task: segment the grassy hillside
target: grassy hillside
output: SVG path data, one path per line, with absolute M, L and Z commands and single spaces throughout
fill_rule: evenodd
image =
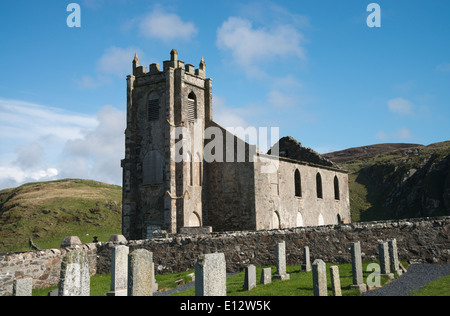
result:
M 341 158 L 340 166 L 349 171 L 350 189 L 350 198 L 352 221 L 366 221 L 431 216 L 450 215 L 450 141 L 425 146 L 401 144 L 397 146 L 390 144 L 375 146 L 368 146 L 341 152 L 333 156 Z M 333 153 L 324 155 L 332 160 Z
M 30 250 L 29 239 L 32 238 L 33 242 L 41 249 L 59 248 L 61 242 L 65 237 L 74 235 L 79 237 L 83 243 L 93 242 L 93 236 L 97 236 L 99 241 L 107 241 L 112 234 L 121 234 L 121 209 L 122 191 L 121 187 L 88 180 L 67 179 L 63 180 L 48 182 L 31 183 L 15 188 L 0 191 L 0 252 L 21 251 Z
M 350 199 L 352 218 L 353 222 L 416 217 L 450 215 L 450 141 L 425 146 L 406 144 L 384 144 L 354 148 L 336 153 L 334 158 L 338 157 L 341 166 L 349 172 Z M 88 180 L 65 180 L 27 184 L 19 187 L 0 191 L 0 252 L 21 251 L 30 250 L 29 241 L 30 237 L 40 249 L 59 248 L 62 239 L 68 236 L 76 235 L 85 243 L 92 242 L 95 235 L 101 241 L 107 241 L 112 234 L 121 234 L 121 207 L 122 191 L 121 187 Z M 333 153 L 324 156 L 333 159 Z

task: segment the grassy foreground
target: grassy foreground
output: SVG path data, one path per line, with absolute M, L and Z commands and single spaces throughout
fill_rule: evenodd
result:
M 301 272 L 301 266 L 288 266 L 287 271 L 290 275 L 290 280 L 284 281 L 275 280 L 270 284 L 262 286 L 259 282 L 259 278 L 263 267 L 257 267 L 257 287 L 249 291 L 243 291 L 244 275 L 244 270 L 234 276 L 227 278 L 227 296 L 313 296 L 312 272 Z M 159 286 L 160 291 L 166 291 L 177 287 L 176 281 L 183 280 L 183 282 L 189 282 L 188 274 L 195 272 L 191 270 L 181 273 L 156 275 L 156 280 Z M 352 269 L 351 264 L 343 264 L 339 265 L 341 286 L 343 296 L 360 296 L 360 292 L 349 288 L 352 283 Z M 91 296 L 105 296 L 110 287 L 111 274 L 104 275 L 96 275 L 91 278 Z M 187 290 L 173 294 L 173 296 L 195 296 L 195 288 L 193 287 Z M 33 296 L 46 296 L 49 291 L 58 287 L 52 287 L 52 288 L 33 290 Z M 331 265 L 327 264 L 328 295 L 332 296 L 331 283 L 329 269 Z M 367 272 L 367 267 L 370 262 L 363 263 L 364 275 L 365 281 L 369 277 L 372 271 Z M 383 276 L 380 281 L 382 286 L 389 280 Z M 275 274 L 276 268 L 272 266 L 272 274 Z
M 432 282 L 421 289 L 413 292 L 410 296 L 450 296 L 450 275 L 449 275 L 442 278 Z

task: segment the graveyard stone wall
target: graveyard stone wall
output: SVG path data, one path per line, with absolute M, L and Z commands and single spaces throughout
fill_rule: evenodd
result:
M 415 219 L 395 221 L 385 221 L 313 227 L 295 228 L 267 231 L 214 233 L 209 235 L 189 236 L 176 235 L 172 237 L 142 241 L 129 241 L 130 252 L 136 249 L 144 248 L 152 252 L 157 273 L 164 273 L 182 271 L 194 268 L 196 259 L 202 254 L 221 252 L 225 254 L 228 272 L 234 272 L 241 271 L 250 264 L 258 266 L 275 264 L 276 246 L 278 242 L 286 241 L 286 256 L 287 264 L 301 264 L 303 259 L 303 246 L 309 246 L 311 258 L 311 262 L 317 258 L 329 263 L 339 264 L 352 262 L 350 248 L 352 242 L 360 241 L 364 260 L 378 260 L 378 241 L 396 238 L 399 251 L 399 259 L 414 263 L 450 263 L 450 217 L 435 218 Z M 114 244 L 105 244 L 98 247 L 97 258 L 97 273 L 105 273 L 109 271 L 111 254 Z
M 228 272 L 242 271 L 245 267 L 251 264 L 258 266 L 275 264 L 276 244 L 285 240 L 287 265 L 301 264 L 303 260 L 303 247 L 308 246 L 310 250 L 311 261 L 321 259 L 327 263 L 341 264 L 351 262 L 350 244 L 359 240 L 364 260 L 378 260 L 378 240 L 386 241 L 395 238 L 397 242 L 399 259 L 415 263 L 450 263 L 450 217 L 435 218 L 414 219 L 395 221 L 386 221 L 313 227 L 294 228 L 279 230 L 248 232 L 229 232 L 195 236 L 181 235 L 172 235 L 168 238 L 127 242 L 131 252 L 137 249 L 146 249 L 152 252 L 156 273 L 176 272 L 194 268 L 198 255 L 219 252 L 225 253 Z M 0 254 L 0 296 L 12 294 L 13 279 L 33 276 L 33 288 L 42 288 L 58 284 L 62 259 L 69 249 L 54 249 L 41 251 L 7 254 Z M 120 243 L 105 243 L 89 244 L 81 246 L 89 255 L 90 274 L 110 273 L 112 249 Z
M 0 296 L 12 295 L 13 280 L 28 277 L 33 277 L 33 288 L 44 288 L 57 285 L 60 279 L 61 263 L 65 255 L 71 248 L 65 248 L 61 249 L 56 249 L 37 251 L 16 253 L 0 254 Z M 97 274 L 97 251 L 96 244 L 87 244 L 79 247 L 88 253 L 90 276 Z

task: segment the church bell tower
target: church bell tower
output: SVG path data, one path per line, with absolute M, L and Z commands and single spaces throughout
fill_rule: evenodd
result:
M 141 66 L 137 54 L 133 60 L 133 74 L 127 77 L 127 127 L 125 133 L 125 157 L 122 161 L 123 175 L 123 213 L 122 232 L 125 237 L 132 240 L 151 238 L 154 231 L 164 230 L 170 233 L 176 233 L 183 227 L 203 227 L 203 198 L 204 172 L 203 156 L 205 124 L 212 119 L 212 80 L 206 78 L 206 65 L 202 57 L 198 69 L 180 60 L 175 49 L 170 52 L 170 60 L 163 62 L 163 70 L 160 69 L 160 64 L 150 64 L 148 72 L 145 66 Z

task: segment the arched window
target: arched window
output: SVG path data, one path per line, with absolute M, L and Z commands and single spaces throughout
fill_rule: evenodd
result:
M 297 217 L 296 221 L 297 227 L 303 227 L 304 223 L 303 225 L 303 218 L 301 213 L 300 212 L 299 210 L 297 213 Z
M 323 198 L 322 181 L 322 179 L 320 173 L 317 173 L 316 178 L 316 184 L 317 198 Z
M 196 95 L 192 92 L 191 92 L 188 97 L 187 106 L 187 120 L 192 123 L 197 119 L 197 100 Z
M 276 210 L 272 215 L 272 229 L 281 229 L 281 222 L 279 213 Z
M 159 120 L 160 108 L 159 102 L 159 98 L 157 94 L 156 93 L 152 93 L 149 97 L 147 107 L 147 115 L 148 121 L 155 121 Z
M 300 197 L 302 196 L 301 179 L 300 173 L 298 169 L 295 172 L 295 195 L 296 197 Z
M 324 218 L 323 218 L 322 214 L 319 214 L 318 222 L 318 226 L 324 226 L 325 224 Z
M 334 178 L 334 188 L 335 200 L 340 200 L 340 194 L 339 185 L 339 181 L 336 175 Z

